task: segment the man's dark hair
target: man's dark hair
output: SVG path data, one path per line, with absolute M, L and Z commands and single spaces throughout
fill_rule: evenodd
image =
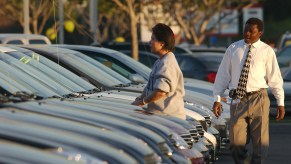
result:
M 263 21 L 257 18 L 249 18 L 246 22 L 245 24 L 257 25 L 259 31 L 263 31 L 264 27 L 264 25 Z
M 175 49 L 175 37 L 173 32 L 170 27 L 164 24 L 161 23 L 157 23 L 152 29 L 153 34 L 156 38 L 159 41 L 164 43 L 164 45 L 163 49 L 168 50 L 173 52 Z

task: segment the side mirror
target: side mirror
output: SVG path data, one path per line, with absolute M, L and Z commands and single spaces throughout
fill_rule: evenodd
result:
M 146 81 L 143 77 L 138 74 L 132 74 L 130 75 L 129 76 L 129 80 L 133 82 L 142 83 L 146 83 Z

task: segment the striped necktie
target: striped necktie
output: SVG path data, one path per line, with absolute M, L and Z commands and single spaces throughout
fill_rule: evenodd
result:
M 245 96 L 246 92 L 246 88 L 248 77 L 250 65 L 251 57 L 250 53 L 251 51 L 251 46 L 253 45 L 249 45 L 249 48 L 245 62 L 243 66 L 243 69 L 242 69 L 238 84 L 236 91 L 236 97 L 239 99 L 243 98 Z

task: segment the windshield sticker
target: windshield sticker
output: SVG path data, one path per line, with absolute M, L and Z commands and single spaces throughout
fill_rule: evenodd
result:
M 30 60 L 30 59 L 24 56 L 25 57 L 23 57 L 19 60 L 25 64 L 27 64 Z
M 33 59 L 37 61 L 39 61 L 40 57 L 38 54 L 33 53 L 32 56 Z

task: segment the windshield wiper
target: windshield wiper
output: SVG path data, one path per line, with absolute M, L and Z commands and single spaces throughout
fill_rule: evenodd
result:
M 0 94 L 0 101 L 1 105 L 3 103 L 11 102 L 8 97 L 2 94 Z
M 129 84 L 120 84 L 113 86 L 116 87 L 129 87 L 130 86 L 130 82 Z
M 39 100 L 44 98 L 40 96 L 35 94 L 36 93 L 30 93 L 23 91 L 18 91 L 14 93 L 13 92 L 11 96 L 8 97 L 15 97 L 19 98 L 24 101 L 29 100 Z
M 81 94 L 91 94 L 98 93 L 106 90 L 104 89 L 95 88 L 90 90 L 79 92 L 77 93 Z
M 6 95 L 1 94 L 0 97 L 0 103 L 13 102 L 21 102 L 31 100 L 39 100 L 44 98 L 33 93 L 29 93 L 24 91 L 16 91 L 18 92 L 8 94 Z
M 84 97 L 84 94 L 92 94 L 102 92 L 102 90 L 98 88 L 95 88 L 90 90 L 78 92 L 76 93 L 72 93 L 65 95 L 62 97 L 60 98 L 75 98 Z M 103 89 L 104 91 L 106 90 L 104 89 Z

